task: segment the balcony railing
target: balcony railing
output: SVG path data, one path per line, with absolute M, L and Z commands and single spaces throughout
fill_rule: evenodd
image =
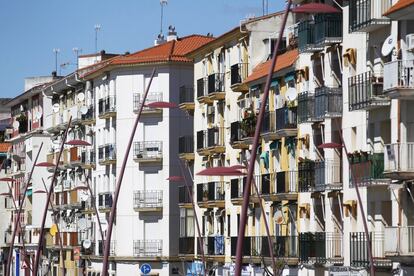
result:
M 163 101 L 163 93 L 161 92 L 151 92 L 149 93 L 148 94 L 145 102 L 145 106 L 146 105 L 150 103 Z M 137 93 L 136 92 L 133 96 L 133 110 L 134 112 L 138 112 L 140 110 L 143 100 L 143 94 Z M 156 109 L 149 107 L 144 106 L 143 110 L 144 114 L 146 112 L 152 112 L 156 110 Z
M 178 153 L 181 154 L 190 153 L 194 153 L 194 142 L 192 134 L 187 136 L 183 136 L 179 137 L 178 146 Z
M 247 179 L 245 178 L 247 177 L 243 177 L 241 178 L 237 178 L 231 179 L 230 183 L 231 187 L 231 199 L 239 199 L 243 197 L 244 187 Z
M 320 45 L 325 45 L 329 43 L 340 43 L 342 40 L 342 13 L 336 13 L 334 14 L 315 14 L 315 44 Z
M 180 186 L 179 189 L 179 199 L 178 203 L 181 204 L 191 204 L 191 200 L 186 186 Z M 192 186 L 190 189 L 192 190 Z
M 161 257 L 162 255 L 162 245 L 163 241 L 161 240 L 135 240 L 133 243 L 133 255 L 136 257 Z
M 414 143 L 395 143 L 386 145 L 386 148 L 384 152 L 384 170 L 386 174 L 393 174 L 397 177 L 405 178 L 405 176 L 409 178 L 414 174 Z
M 217 236 L 211 236 L 205 237 L 203 238 L 204 244 L 204 254 L 206 255 L 213 256 L 217 256 L 224 255 L 225 251 L 225 243 L 224 236 L 219 235 Z M 199 244 L 197 241 L 197 247 L 199 248 Z M 202 251 L 198 250 L 198 253 Z
M 315 96 L 313 93 L 307 92 L 303 92 L 298 95 L 298 105 L 297 109 L 298 123 L 302 123 L 311 122 L 315 121 L 315 115 L 314 117 L 315 107 Z
M 390 101 L 383 93 L 383 85 L 382 81 L 374 77 L 370 71 L 349 78 L 348 84 L 349 86 L 349 111 L 360 110 L 368 110 L 373 108 L 382 106 L 389 105 Z
M 296 129 L 297 127 L 297 108 L 295 107 L 296 108 L 282 107 L 284 108 L 277 109 L 276 112 L 276 130 L 279 131 L 289 129 Z
M 273 177 L 271 174 L 267 173 L 268 174 L 264 174 L 256 175 L 254 179 L 255 179 L 256 187 L 257 185 L 260 194 L 263 195 L 269 195 L 271 192 L 271 185 L 273 178 Z M 255 189 L 252 190 L 255 192 Z
M 209 183 L 205 183 L 197 184 L 197 202 L 216 201 L 223 201 L 225 196 L 224 183 L 222 182 L 207 182 Z
M 315 185 L 315 162 L 312 160 L 306 160 L 298 163 L 298 179 L 299 191 L 302 192 L 310 192 Z
M 325 160 L 321 161 L 315 161 L 315 185 L 313 189 L 315 191 L 324 191 L 325 189 L 334 190 L 338 190 L 342 189 L 342 173 L 341 162 L 337 162 L 332 160 Z
M 315 89 L 315 112 L 314 112 L 316 119 L 322 119 L 336 117 L 342 117 L 342 88 L 332 88 L 323 86 Z
M 162 143 L 162 141 L 147 141 L 143 142 L 135 142 L 134 145 L 134 158 L 139 161 L 142 161 L 161 160 L 163 156 Z
M 85 124 L 87 124 L 87 122 L 95 120 L 95 110 L 94 105 L 89 105 L 87 111 L 85 114 L 81 114 L 81 121 Z
M 388 256 L 408 256 L 412 257 L 414 254 L 414 226 L 410 226 L 402 227 L 394 226 L 392 227 L 386 227 L 384 233 L 386 238 L 385 241 L 385 254 Z
M 274 250 L 273 255 L 277 258 L 298 258 L 298 236 L 277 236 L 272 238 Z M 243 257 L 270 257 L 270 253 L 268 245 L 268 240 L 267 236 L 255 236 L 251 237 L 244 237 L 243 246 Z M 231 237 L 231 256 L 236 256 L 237 238 L 239 237 Z
M 412 99 L 414 96 L 414 60 L 397 60 L 384 64 L 384 92 L 392 98 L 408 98 Z
M 385 184 L 389 183 L 388 179 L 384 175 L 384 153 L 374 153 L 372 154 L 364 154 L 357 156 L 349 156 L 350 168 L 350 177 L 351 175 L 350 187 L 354 187 L 356 183 L 359 186 L 369 186 L 375 184 Z
M 312 233 L 309 232 L 305 233 L 299 233 L 299 250 L 300 254 L 299 258 L 301 263 L 309 263 L 322 264 L 326 263 L 326 232 L 320 232 Z
M 115 144 L 107 144 L 103 146 L 100 146 L 98 149 L 98 155 L 99 163 L 104 164 L 102 163 L 113 161 L 117 160 L 116 159 L 116 148 Z
M 112 206 L 113 200 L 112 193 L 110 192 L 106 192 L 104 193 L 99 193 L 98 196 L 98 209 L 110 209 Z
M 81 163 L 84 165 L 95 165 L 95 151 L 86 150 L 81 152 Z
M 276 173 L 276 180 L 274 192 L 275 194 L 294 193 L 298 192 L 298 171 L 282 171 Z
M 98 252 L 99 256 L 103 256 L 104 254 L 103 250 L 104 246 L 104 242 L 101 240 L 99 240 L 98 243 Z M 109 255 L 111 256 L 115 256 L 116 254 L 115 249 L 116 241 L 111 241 L 110 244 L 110 250 Z
M 134 194 L 134 209 L 155 209 L 162 208 L 163 206 L 163 193 L 160 189 L 159 191 L 135 191 Z
M 266 111 L 263 118 L 262 125 L 261 133 L 263 134 L 276 132 L 276 115 L 274 111 Z
M 315 26 L 314 22 L 310 20 L 306 20 L 299 23 L 298 28 L 298 43 L 299 51 L 302 52 L 309 52 L 318 51 L 323 49 L 323 47 L 316 47 L 315 44 Z
M 194 250 L 195 246 L 194 241 L 195 243 L 195 238 L 193 237 L 180 237 L 179 240 L 179 254 L 184 255 L 190 255 L 194 254 Z
M 242 140 L 242 132 L 241 125 L 240 121 L 235 121 L 237 122 L 232 122 L 230 126 L 230 143 L 234 143 Z
M 390 19 L 382 15 L 392 6 L 392 0 L 350 0 L 349 3 L 349 31 L 351 32 L 362 31 L 360 32 L 368 31 L 366 32 L 372 31 L 384 25 L 390 23 Z
M 99 116 L 105 116 L 108 114 L 116 112 L 116 97 L 114 96 L 109 96 L 105 98 L 99 100 L 98 104 L 99 110 Z
M 366 236 L 364 232 L 350 232 L 350 250 L 351 266 L 356 267 L 367 267 L 370 263 L 368 255 L 367 244 L 367 240 Z M 392 265 L 391 261 L 385 257 L 385 238 L 383 232 L 370 232 L 370 236 L 369 238 L 371 245 L 372 256 L 373 256 L 375 266 L 387 266 L 387 267 Z
M 197 98 L 199 99 L 203 97 L 207 96 L 207 82 L 206 78 L 201 78 L 197 80 Z
M 181 86 L 179 89 L 179 104 L 190 103 L 194 103 L 194 91 L 193 87 L 185 86 Z
M 243 81 L 247 78 L 248 74 L 248 63 L 238 63 L 233 65 L 232 65 L 230 70 L 231 72 L 231 86 L 232 86 L 243 83 Z
M 215 73 L 208 76 L 208 94 L 220 92 L 225 92 L 225 74 L 223 73 Z

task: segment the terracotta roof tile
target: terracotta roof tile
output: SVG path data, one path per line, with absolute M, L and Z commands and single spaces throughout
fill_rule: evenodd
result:
M 400 0 L 389 9 L 384 13 L 384 15 L 388 15 L 392 13 L 403 9 L 409 6 L 414 4 L 414 0 Z
M 142 50 L 128 55 L 120 56 L 104 61 L 99 64 L 95 64 L 95 68 L 82 75 L 85 76 L 112 65 L 129 65 L 164 62 L 190 62 L 193 60 L 186 57 L 188 53 L 196 49 L 213 40 L 213 37 L 198 35 L 190 35 L 176 40 L 167 42 L 163 44 Z
M 273 71 L 274 73 L 281 70 L 289 67 L 293 65 L 295 62 L 299 54 L 297 49 L 295 49 L 286 52 L 278 57 L 275 67 Z M 266 77 L 269 72 L 269 68 L 271 65 L 271 60 L 269 60 L 265 62 L 260 64 L 253 69 L 252 74 L 249 75 L 245 81 L 245 83 L 249 83 L 260 79 Z
M 9 143 L 0 143 L 0 152 L 3 153 L 7 153 L 11 146 L 11 144 Z

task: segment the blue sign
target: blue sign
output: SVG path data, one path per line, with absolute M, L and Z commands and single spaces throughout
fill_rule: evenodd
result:
M 152 268 L 151 267 L 149 264 L 145 263 L 141 265 L 140 270 L 142 273 L 142 274 L 146 275 L 150 273 Z

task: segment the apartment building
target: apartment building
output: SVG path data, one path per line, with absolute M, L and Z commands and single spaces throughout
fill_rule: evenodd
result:
M 144 106 L 142 114 L 134 140 L 133 147 L 128 159 L 122 188 L 120 193 L 110 251 L 110 274 L 115 275 L 131 275 L 137 273 L 143 263 L 151 264 L 153 271 L 162 275 L 178 274 L 182 269 L 178 255 L 178 231 L 177 222 L 179 217 L 178 202 L 178 186 L 166 178 L 180 174 L 178 154 L 178 137 L 192 134 L 192 121 L 185 113 L 178 109 L 151 108 Z M 145 89 L 149 84 L 151 72 L 155 68 L 156 72 L 150 88 L 146 103 L 157 102 L 165 102 L 178 104 L 180 91 L 192 91 L 193 73 L 193 61 L 185 55 L 212 40 L 210 36 L 192 35 L 180 38 L 171 27 L 167 39 L 156 41 L 158 45 L 132 54 L 127 54 L 81 69 L 80 76 L 87 84 L 86 93 L 93 93 L 93 103 L 96 108 L 95 123 L 93 130 L 96 154 L 96 165 L 92 174 L 92 184 L 95 190 L 101 221 L 105 224 L 108 219 L 118 172 L 122 164 L 132 127 L 138 111 L 142 105 Z M 82 239 L 90 239 L 96 248 L 82 253 L 88 275 L 98 275 L 101 271 L 103 252 L 103 244 L 95 219 L 93 233 L 85 233 Z
M 29 273 L 30 269 L 29 266 L 34 260 L 34 255 L 39 239 L 39 229 L 46 199 L 44 194 L 34 193 L 34 191 L 43 190 L 42 179 L 46 179 L 49 175 L 46 169 L 37 167 L 28 188 L 21 215 L 19 218 L 16 217 L 17 213 L 15 206 L 20 206 L 28 175 L 34 164 L 34 160 L 40 148 L 41 143 L 44 143 L 39 156 L 38 162 L 45 162 L 47 150 L 49 146 L 50 140 L 49 136 L 44 130 L 44 112 L 51 106 L 49 100 L 42 95 L 42 88 L 48 83 L 53 81 L 57 78 L 55 74 L 51 76 L 29 78 L 25 79 L 25 92 L 12 99 L 6 105 L 11 113 L 10 127 L 5 132 L 6 142 L 10 144 L 10 148 L 8 152 L 6 166 L 6 177 L 15 179 L 13 182 L 8 182 L 11 188 L 10 194 L 4 197 L 5 202 L 3 206 L 9 213 L 9 222 L 7 220 L 4 241 L 2 250 L 6 260 L 8 254 L 13 254 L 13 262 L 10 269 L 17 273 Z M 16 250 L 12 252 L 8 249 L 15 220 L 20 220 L 20 230 L 17 234 L 14 243 Z M 46 242 L 50 243 L 50 237 L 46 236 Z M 50 218 L 45 222 L 50 226 Z
M 196 204 L 195 214 L 200 222 L 208 271 L 221 275 L 228 275 L 234 268 L 234 261 L 245 177 L 198 176 L 197 172 L 209 167 L 243 165 L 249 160 L 249 151 L 256 122 L 256 115 L 261 103 L 259 98 L 269 64 L 269 60 L 275 44 L 283 13 L 276 13 L 270 15 L 244 21 L 240 26 L 229 31 L 190 55 L 195 58 L 194 75 L 195 90 L 194 95 L 194 200 Z M 295 169 L 294 161 L 290 167 L 288 152 L 283 150 L 283 160 L 276 161 L 269 149 L 281 146 L 274 141 L 277 137 L 284 140 L 297 133 L 289 130 L 288 122 L 277 131 L 273 91 L 272 99 L 263 129 L 267 133 L 262 136 L 259 156 L 256 162 L 255 179 L 261 191 L 269 196 L 264 205 L 266 215 L 273 218 L 273 202 L 282 200 L 273 198 L 277 188 L 272 181 L 277 176 L 288 184 L 291 177 L 290 171 Z M 264 222 L 257 199 L 252 192 L 252 203 L 249 208 L 249 216 L 244 245 L 245 265 L 243 269 L 247 273 L 264 273 L 262 268 L 270 265 Z M 293 33 L 286 32 L 281 43 L 280 58 L 281 62 L 275 70 L 275 76 L 282 76 L 286 73 L 295 73 L 295 61 L 298 54 L 294 47 Z M 190 240 L 189 235 L 194 235 L 197 242 L 198 234 L 193 229 L 190 234 L 182 228 L 189 223 L 180 223 L 181 239 L 183 243 L 180 253 L 184 256 L 194 253 L 184 246 L 185 240 Z M 193 213 L 185 203 L 186 199 L 182 197 L 180 213 Z M 287 184 L 286 202 L 294 201 L 297 195 L 289 195 Z M 194 241 L 197 259 L 201 260 L 201 251 Z M 281 230 L 287 236 L 290 232 L 290 225 Z M 289 15 L 288 26 L 293 26 L 293 17 Z M 285 91 L 287 84 L 281 84 L 280 90 Z M 271 225 L 272 233 L 279 226 Z M 189 104 L 182 103 L 181 108 L 185 109 Z M 189 263 L 189 270 L 195 265 Z M 276 176 L 277 165 L 280 173 Z M 294 118 L 289 114 L 292 123 Z M 181 220 L 186 221 L 182 215 Z

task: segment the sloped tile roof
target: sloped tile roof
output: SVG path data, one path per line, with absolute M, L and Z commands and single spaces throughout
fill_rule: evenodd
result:
M 384 13 L 384 15 L 388 15 L 392 13 L 403 9 L 409 6 L 414 4 L 414 0 L 400 0 L 389 9 Z
M 9 149 L 11 146 L 11 144 L 9 143 L 0 143 L 0 152 L 3 153 L 7 153 Z

